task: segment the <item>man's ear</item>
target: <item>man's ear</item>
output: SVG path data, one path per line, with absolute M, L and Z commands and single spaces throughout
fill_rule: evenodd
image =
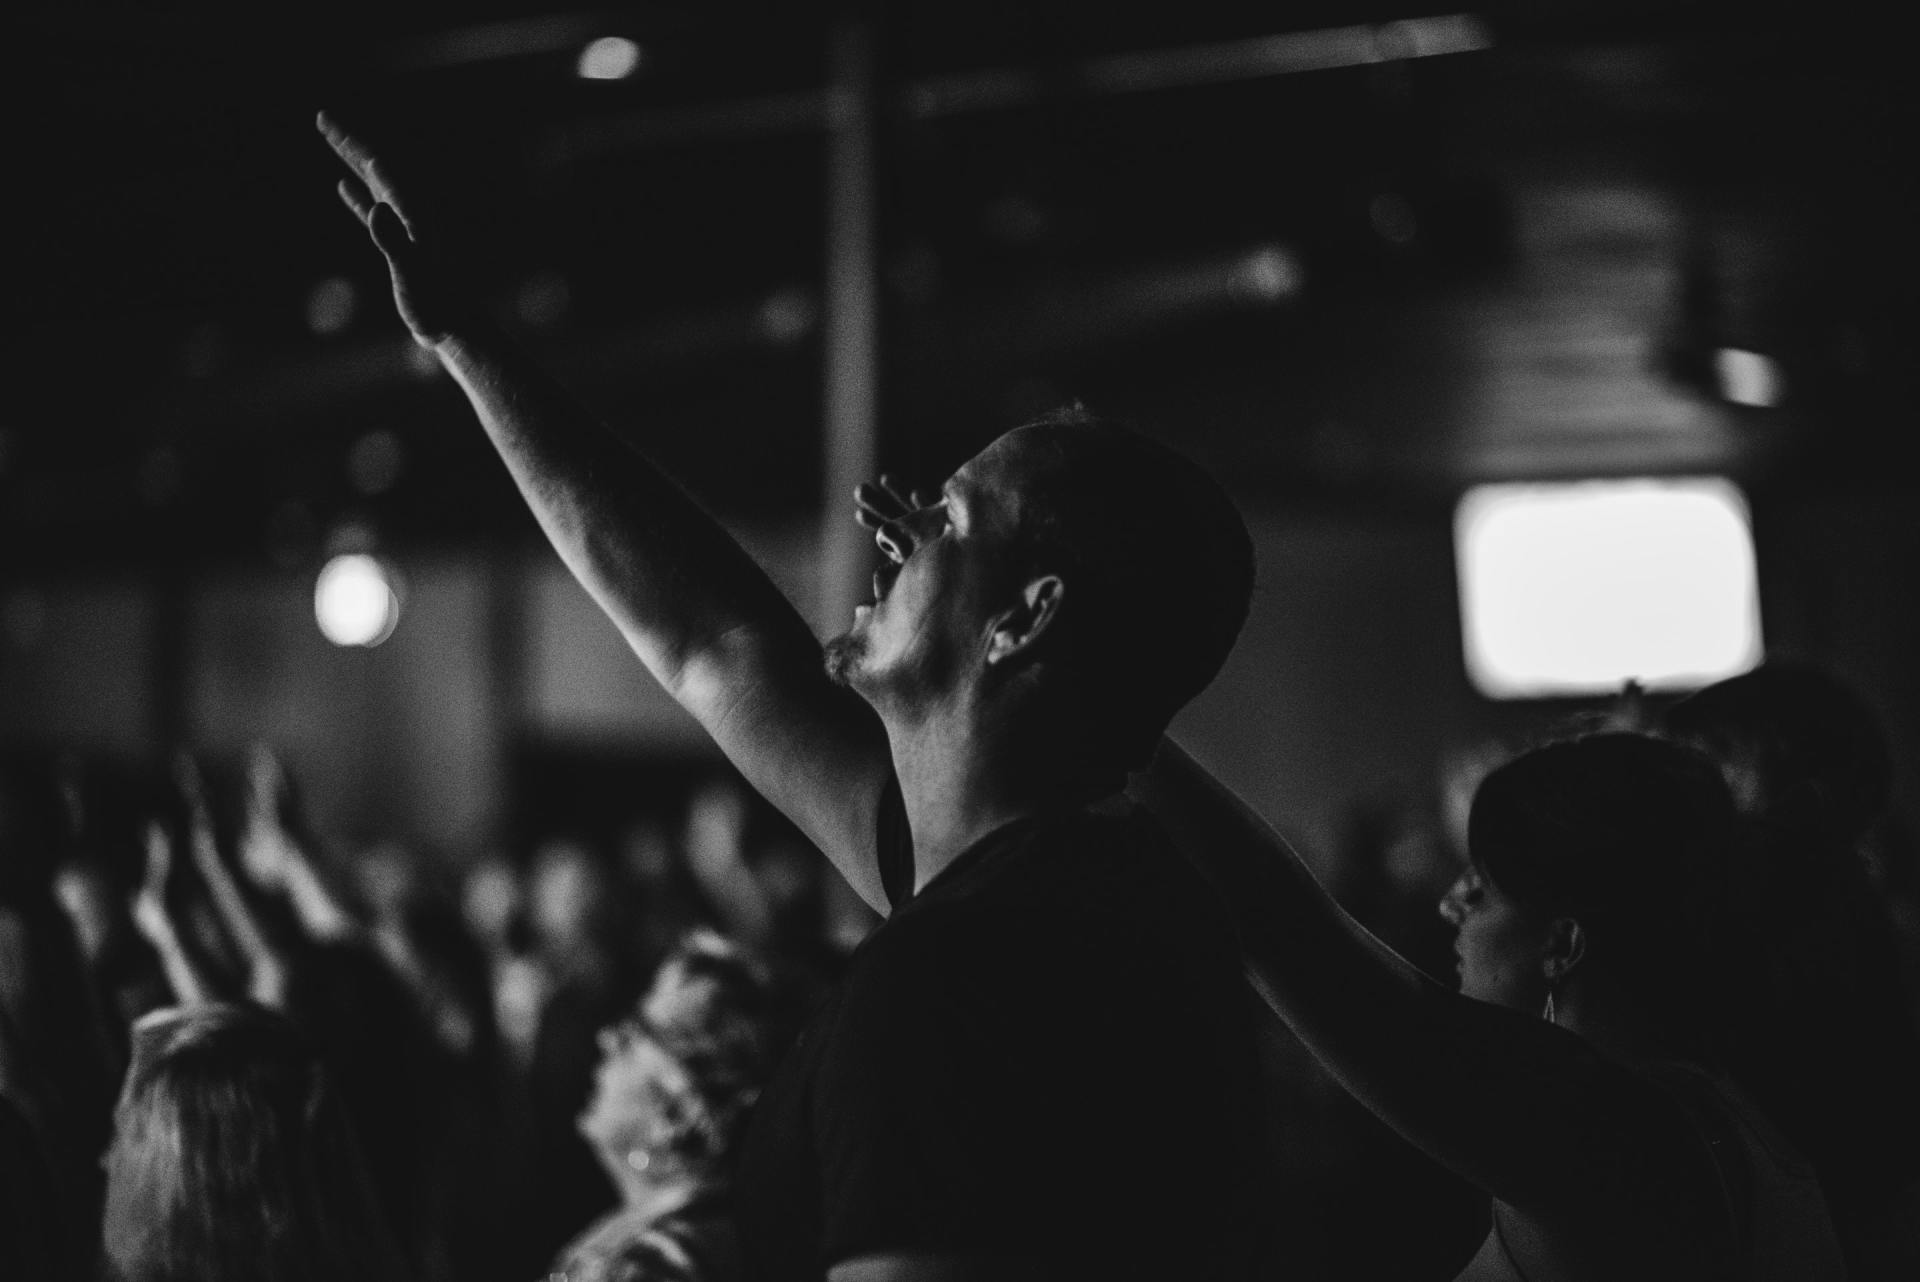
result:
M 1556 985 L 1565 980 L 1584 958 L 1587 944 L 1584 928 L 1578 920 L 1570 917 L 1557 917 L 1549 925 L 1541 962 L 1543 976 L 1550 985 Z
M 1048 574 L 1030 580 L 1022 590 L 1019 604 L 995 619 L 988 640 L 985 661 L 988 666 L 1005 661 L 1028 650 L 1051 625 L 1058 616 L 1065 593 L 1064 581 L 1056 575 Z

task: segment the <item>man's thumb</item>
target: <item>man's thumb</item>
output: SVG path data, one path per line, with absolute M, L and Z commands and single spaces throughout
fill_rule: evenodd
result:
M 400 262 L 411 256 L 414 246 L 396 210 L 387 202 L 379 202 L 375 206 L 369 219 L 369 229 L 376 246 L 391 260 Z

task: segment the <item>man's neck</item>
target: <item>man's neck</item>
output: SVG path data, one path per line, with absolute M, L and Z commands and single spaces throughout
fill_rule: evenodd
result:
M 946 711 L 906 725 L 889 725 L 894 764 L 913 840 L 916 891 L 925 886 L 960 855 L 990 833 L 1023 817 L 1092 800 L 1088 771 L 1077 753 L 1031 727 L 1017 728 L 1006 721 Z

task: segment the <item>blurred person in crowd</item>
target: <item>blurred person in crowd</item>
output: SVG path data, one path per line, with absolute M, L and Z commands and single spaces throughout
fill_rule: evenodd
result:
M 1118 795 L 1174 713 L 1213 678 L 1244 621 L 1252 585 L 1252 542 L 1226 494 L 1192 462 L 1143 435 L 1073 410 L 1004 434 L 919 504 L 882 485 L 858 496 L 883 558 L 872 600 L 825 650 L 795 608 L 719 526 L 629 444 L 606 430 L 492 325 L 438 264 L 429 225 L 366 146 L 322 116 L 319 126 L 350 172 L 339 192 L 387 260 L 401 318 L 461 386 L 554 545 L 656 678 L 712 736 L 744 778 L 793 821 L 886 922 L 870 934 L 758 1109 L 741 1168 L 743 1239 L 759 1276 L 873 1282 L 922 1276 L 1003 1277 L 1023 1269 L 1112 1279 L 1240 1276 L 1257 1248 L 1254 1035 L 1237 966 L 1201 884 L 1173 856 L 1153 821 Z M 1178 1099 L 1180 1125 L 1133 1127 L 1143 1098 Z
M 1709 1278 L 1814 1282 L 1846 1276 L 1833 1224 L 1813 1168 L 1755 1102 L 1738 1023 L 1745 1011 L 1738 989 L 1765 983 L 1754 962 L 1762 941 L 1739 916 L 1738 815 L 1712 763 L 1684 747 L 1648 736 L 1612 732 L 1546 745 L 1493 770 L 1477 788 L 1468 822 L 1469 865 L 1442 905 L 1457 934 L 1461 991 L 1452 993 L 1394 954 L 1339 908 L 1277 834 L 1201 769 L 1170 748 L 1141 785 L 1231 906 L 1250 973 L 1271 1006 L 1354 1095 L 1407 1138 L 1493 1197 L 1492 1226 L 1462 1279 Z
M 487 850 L 478 855 L 468 866 L 462 878 L 460 903 L 463 922 L 474 939 L 490 956 L 522 946 L 515 934 L 524 930 L 526 907 L 525 885 L 519 871 L 509 856 L 501 850 Z
M 56 778 L 38 762 L 0 762 L 0 1041 L 0 1093 L 20 1130 L 13 1139 L 37 1155 L 51 1179 L 48 1199 L 57 1217 L 53 1236 L 65 1265 L 87 1258 L 101 1190 L 98 1161 L 108 1134 L 115 1066 L 113 1052 L 71 923 L 54 894 L 53 883 L 64 837 L 64 820 Z
M 9 1065 L 12 1055 L 4 1013 L 0 1013 L 0 1277 L 28 1282 L 44 1282 L 78 1275 L 83 1258 L 62 1236 L 62 1214 L 43 1147 L 33 1125 L 10 1099 L 5 1085 L 14 1074 Z
M 1892 758 L 1877 718 L 1866 702 L 1833 675 L 1806 662 L 1774 660 L 1680 699 L 1663 715 L 1666 732 L 1705 751 L 1718 763 L 1739 806 L 1757 825 L 1744 853 L 1752 912 L 1768 929 L 1766 1004 L 1744 1023 L 1756 1043 L 1747 1056 L 1763 1069 L 1762 1096 L 1773 1101 L 1822 1174 L 1856 1279 L 1920 1277 L 1920 1034 L 1885 893 L 1866 856 L 1868 839 L 1885 812 L 1892 779 Z
M 741 785 L 720 777 L 694 790 L 689 800 L 682 845 L 687 866 L 724 933 L 752 947 L 762 950 L 770 941 L 773 929 L 771 905 L 747 861 L 747 841 L 752 805 Z
M 725 933 L 751 948 L 771 970 L 782 1027 L 800 1020 L 844 969 L 845 957 L 826 933 L 822 860 L 791 825 L 731 778 L 721 777 L 696 790 L 690 800 L 684 845 L 686 866 Z
M 774 969 L 786 1006 L 797 1016 L 807 1011 L 846 971 L 850 950 L 832 935 L 829 922 L 828 869 L 819 852 L 778 813 L 766 815 L 750 848 L 749 865 L 768 908 L 769 934 L 763 950 Z
M 491 851 L 482 854 L 465 873 L 460 890 L 461 921 L 484 955 L 489 984 L 492 1021 L 507 1069 L 523 1073 L 531 1062 L 542 1008 L 548 995 L 545 974 L 534 954 L 525 880 L 519 868 L 505 852 Z
M 488 962 L 481 945 L 468 933 L 454 892 L 430 875 L 418 851 L 396 840 L 381 840 L 358 852 L 351 864 L 370 917 L 367 928 L 372 945 L 411 997 L 416 1020 L 431 1038 L 414 1073 L 421 1124 L 418 1232 L 416 1248 L 428 1278 L 468 1279 L 495 1276 L 505 1207 L 498 1163 L 514 1156 L 515 1123 L 502 1116 L 525 1108 L 525 1097 L 515 1082 L 502 1080 Z
M 610 863 L 582 841 L 555 837 L 538 846 L 530 866 L 528 900 L 535 958 L 541 968 L 544 997 L 526 1078 L 529 1135 L 518 1260 L 528 1273 L 545 1261 L 584 1215 L 606 1208 L 610 1192 L 592 1152 L 582 1141 L 574 1123 L 591 1090 L 600 1029 L 620 1015 L 637 984 L 624 943 L 624 908 Z
M 1413 1146 L 1351 1097 L 1300 1046 L 1288 1067 L 1296 1077 L 1313 1077 L 1313 1083 L 1270 1083 L 1269 1089 L 1312 1092 L 1307 1134 L 1278 1148 L 1296 1195 L 1316 1206 L 1315 1224 L 1327 1241 L 1327 1256 L 1316 1275 L 1358 1279 L 1443 1277 L 1470 1256 L 1486 1233 L 1488 1196 Z M 1375 792 L 1353 799 L 1342 811 L 1326 880 L 1328 891 L 1352 918 L 1428 977 L 1450 984 L 1455 971 L 1454 932 L 1433 908 L 1457 876 L 1459 863 L 1447 853 L 1437 817 L 1411 793 Z M 1375 1232 L 1383 1216 L 1391 1216 L 1397 1232 Z
M 468 932 L 455 896 L 427 875 L 418 852 L 395 840 L 375 842 L 353 861 L 371 917 L 368 926 L 372 942 L 391 969 L 407 985 L 426 1024 L 447 1056 L 463 1063 L 492 1054 L 493 1023 L 487 959 L 481 945 Z
M 1372 933 L 1431 977 L 1450 976 L 1453 968 L 1452 933 L 1431 907 L 1454 882 L 1459 864 L 1447 854 L 1436 819 L 1430 819 L 1413 799 L 1398 795 L 1372 795 L 1354 800 L 1346 807 L 1339 830 L 1338 850 L 1328 888 L 1344 909 Z
M 126 1030 L 136 1018 L 168 1002 L 166 985 L 127 910 L 141 851 L 140 826 L 145 810 L 129 789 L 113 790 L 104 785 L 99 768 L 73 757 L 62 763 L 62 790 L 71 842 L 55 873 L 54 890 L 73 927 L 93 992 L 97 995 L 117 1078 L 127 1056 Z
M 107 1189 L 103 1231 L 103 1273 L 107 1282 L 397 1282 L 408 1276 L 359 1150 L 350 1116 L 315 1047 L 284 1019 L 253 1005 L 212 1004 L 153 1012 L 135 1027 L 133 1056 L 115 1116 L 114 1138 L 106 1160 Z
M 64 861 L 56 875 L 54 891 L 72 923 L 95 992 L 99 995 L 107 1019 L 122 1032 L 113 1041 L 116 1062 L 125 1060 L 124 1029 L 140 1016 L 170 1001 L 164 977 L 155 966 L 128 909 L 132 891 L 116 861 L 93 852 Z
M 616 865 L 627 889 L 631 910 L 631 954 L 641 974 L 651 973 L 685 935 L 696 929 L 719 927 L 720 920 L 688 857 L 687 842 L 692 826 L 689 815 L 678 822 L 660 814 L 641 814 L 630 819 L 616 834 Z
M 418 1257 L 435 1234 L 426 1217 L 430 1140 L 439 1115 L 432 1106 L 445 1096 L 444 1067 L 433 1037 L 403 980 L 387 963 L 368 928 L 320 865 L 318 843 L 307 827 L 285 768 L 267 748 L 256 748 L 247 764 L 236 831 L 235 874 L 221 850 L 205 780 L 190 756 L 181 758 L 175 773 L 187 820 L 179 845 L 163 824 L 150 827 L 147 866 L 134 916 L 160 956 L 179 1003 L 191 1006 L 241 998 L 283 1013 L 324 1049 L 343 1098 L 369 1148 L 370 1171 L 392 1224 L 406 1250 Z M 197 900 L 211 906 L 209 926 L 182 909 Z M 213 961 L 221 953 L 238 962 L 231 973 Z
M 548 1277 L 554 1282 L 728 1282 L 744 1275 L 732 1210 L 729 1167 L 751 1108 L 771 1069 L 774 1053 L 773 1009 L 767 977 L 745 951 L 710 932 L 697 932 L 669 954 L 631 1014 L 602 1031 L 595 1091 L 577 1124 L 622 1199 L 619 1208 L 594 1222 L 560 1252 Z

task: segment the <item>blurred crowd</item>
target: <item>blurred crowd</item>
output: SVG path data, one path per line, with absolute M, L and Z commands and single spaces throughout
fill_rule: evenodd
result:
M 284 762 L 265 746 L 223 769 L 185 754 L 150 779 L 130 780 L 71 756 L 9 760 L 0 788 L 0 1277 L 88 1277 L 104 1245 L 111 1277 L 255 1276 L 192 1265 L 230 1223 L 258 1219 L 260 1198 L 317 1237 L 287 1248 L 318 1261 L 359 1261 L 344 1273 L 307 1262 L 282 1276 L 544 1277 L 601 1216 L 640 1203 L 658 1220 L 663 1189 L 679 1215 L 715 1186 L 754 1092 L 841 956 L 823 925 L 822 862 L 727 778 L 696 789 L 676 822 L 637 821 L 612 850 L 576 838 L 544 838 L 516 856 L 488 851 L 459 864 L 427 860 L 397 841 L 347 845 L 313 831 Z M 291 1098 L 282 1131 L 267 1127 L 246 1056 L 307 1062 L 354 1156 L 319 1177 L 304 1171 L 275 1188 L 269 1171 L 315 1160 L 315 1101 Z M 223 1066 L 177 1076 L 168 1061 L 193 1052 Z M 210 1145 L 201 1164 L 177 1160 L 196 1143 Z
M 112 777 L 78 758 L 13 758 L 0 776 L 0 1278 L 728 1279 L 738 1273 L 727 1208 L 727 1164 L 762 1084 L 846 956 L 827 919 L 826 863 L 728 775 L 694 789 L 672 821 L 637 820 L 613 843 L 557 838 L 431 863 L 398 842 L 346 845 L 313 830 L 284 760 L 262 746 L 240 762 L 181 756 L 143 781 Z M 1872 711 L 1823 672 L 1778 663 L 1668 705 L 1632 691 L 1576 728 L 1659 732 L 1712 754 L 1756 827 L 1745 893 L 1786 946 L 1755 950 L 1769 1007 L 1749 1022 L 1778 1081 L 1758 1084 L 1817 1167 L 1841 1228 L 1902 1260 L 1898 1221 L 1914 1210 L 1920 1130 L 1920 868 L 1912 835 L 1887 808 L 1893 768 Z M 1486 1229 L 1486 1197 L 1420 1155 L 1341 1091 L 1275 1021 L 1265 1047 L 1275 1197 L 1323 1235 L 1284 1244 L 1294 1277 L 1448 1277 Z M 1436 910 L 1463 867 L 1467 805 L 1480 779 L 1520 745 L 1480 745 L 1442 762 L 1419 789 L 1354 799 L 1327 868 L 1328 889 L 1375 935 L 1435 978 L 1452 980 L 1452 929 Z M 1402 1229 L 1376 1232 L 1384 1210 Z

